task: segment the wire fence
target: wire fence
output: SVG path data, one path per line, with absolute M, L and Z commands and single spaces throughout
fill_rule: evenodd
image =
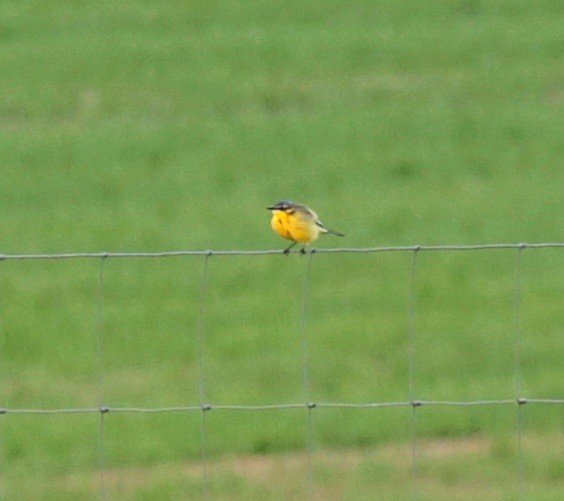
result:
M 385 247 L 315 249 L 307 251 L 307 264 L 303 282 L 299 328 L 301 356 L 303 401 L 258 405 L 228 405 L 208 402 L 206 374 L 207 373 L 205 349 L 210 257 L 217 256 L 247 257 L 282 254 L 281 250 L 215 250 L 152 252 L 117 252 L 30 254 L 0 254 L 0 263 L 13 261 L 43 260 L 93 259 L 99 261 L 96 324 L 98 371 L 98 407 L 72 408 L 14 408 L 0 407 L 0 424 L 5 415 L 35 415 L 98 414 L 99 499 L 108 499 L 106 471 L 106 442 L 105 419 L 108 414 L 201 413 L 201 460 L 203 468 L 202 499 L 209 499 L 211 495 L 208 465 L 210 459 L 208 450 L 209 436 L 207 416 L 210 412 L 232 411 L 253 412 L 293 409 L 303 409 L 307 414 L 305 448 L 308 460 L 306 477 L 307 487 L 306 497 L 313 498 L 315 493 L 314 462 L 314 425 L 312 417 L 316 409 L 365 409 L 403 407 L 411 408 L 411 469 L 412 499 L 419 499 L 419 454 L 418 413 L 422 407 L 455 407 L 506 406 L 515 408 L 517 425 L 519 497 L 524 497 L 525 467 L 523 446 L 523 407 L 531 405 L 564 406 L 564 398 L 536 398 L 523 395 L 521 367 L 522 335 L 522 255 L 525 250 L 564 249 L 564 243 L 520 243 L 510 244 L 389 246 Z M 311 264 L 315 254 L 366 253 L 382 253 L 401 252 L 412 254 L 407 311 L 408 400 L 402 401 L 332 402 L 314 401 L 311 390 L 309 342 L 307 325 L 311 278 Z M 516 251 L 513 283 L 514 363 L 514 399 L 432 400 L 418 399 L 416 389 L 416 335 L 417 298 L 416 287 L 418 278 L 419 256 L 424 252 L 496 251 L 497 250 L 512 250 Z M 118 407 L 105 405 L 104 361 L 105 315 L 105 263 L 111 259 L 143 259 L 198 256 L 205 258 L 200 280 L 198 315 L 195 335 L 197 347 L 199 405 L 161 407 Z M 4 497 L 2 474 L 7 465 L 0 461 L 0 497 Z M 3 445 L 3 436 L 0 430 L 0 458 Z M 3 306 L 0 296 L 0 317 Z

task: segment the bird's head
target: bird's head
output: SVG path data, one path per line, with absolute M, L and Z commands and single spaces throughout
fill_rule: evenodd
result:
M 280 211 L 285 212 L 296 207 L 296 204 L 292 202 L 287 200 L 283 200 L 270 207 L 267 207 L 268 210 L 273 211 Z

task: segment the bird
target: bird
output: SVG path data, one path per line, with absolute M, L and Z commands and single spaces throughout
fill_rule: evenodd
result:
M 344 236 L 344 234 L 327 228 L 319 219 L 316 213 L 305 205 L 295 203 L 288 200 L 283 200 L 273 205 L 266 208 L 272 212 L 272 217 L 270 223 L 273 230 L 279 235 L 284 238 L 292 241 L 292 244 L 283 251 L 284 254 L 289 254 L 290 249 L 299 243 L 304 245 L 300 252 L 305 255 L 305 246 L 316 240 L 321 233 L 326 234 L 328 233 L 339 236 Z

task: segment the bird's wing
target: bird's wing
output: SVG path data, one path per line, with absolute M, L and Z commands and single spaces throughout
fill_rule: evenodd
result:
M 296 206 L 296 211 L 300 216 L 303 219 L 308 221 L 315 222 L 319 219 L 316 213 L 312 210 L 305 206 Z

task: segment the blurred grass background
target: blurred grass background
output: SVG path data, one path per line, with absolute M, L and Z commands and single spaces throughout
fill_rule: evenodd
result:
M 329 226 L 347 233 L 346 240 L 320 239 L 317 247 L 563 241 L 564 133 L 564 5 L 558 0 L 310 1 L 62 1 L 3 0 L 0 4 L 0 159 L 0 241 L 2 254 L 24 253 L 283 248 L 286 244 L 270 231 L 266 206 L 285 197 L 311 205 Z M 11 409 L 114 406 L 152 407 L 200 404 L 196 331 L 203 257 L 150 260 L 109 260 L 104 263 L 102 366 L 97 350 L 98 261 L 6 261 L 0 263 L 0 407 Z M 415 328 L 415 394 L 420 399 L 466 400 L 515 397 L 515 251 L 420 254 L 418 258 Z M 307 323 L 312 400 L 322 402 L 402 401 L 409 399 L 407 329 L 411 254 L 313 255 Z M 204 353 L 207 399 L 216 404 L 261 404 L 302 402 L 301 296 L 308 257 L 260 256 L 210 258 Z M 483 407 L 472 409 L 421 408 L 418 424 L 421 499 L 514 499 L 521 488 L 538 499 L 557 499 L 564 488 L 564 417 L 559 406 L 524 408 L 524 481 L 520 485 L 515 409 Z M 313 420 L 316 494 L 326 499 L 370 499 L 377 489 L 383 499 L 411 499 L 411 409 L 343 410 L 316 409 Z M 211 491 L 214 498 L 300 498 L 306 493 L 305 414 L 302 410 L 257 413 L 211 412 L 208 421 Z M 5 499 L 97 499 L 99 492 L 99 417 L 90 415 L 38 416 L 7 414 L 0 418 L 1 493 Z M 108 496 L 117 499 L 175 499 L 199 496 L 202 489 L 200 414 L 140 415 L 109 414 L 105 418 L 105 465 Z M 559 250 L 524 251 L 522 257 L 522 393 L 532 398 L 563 398 L 564 254 Z

